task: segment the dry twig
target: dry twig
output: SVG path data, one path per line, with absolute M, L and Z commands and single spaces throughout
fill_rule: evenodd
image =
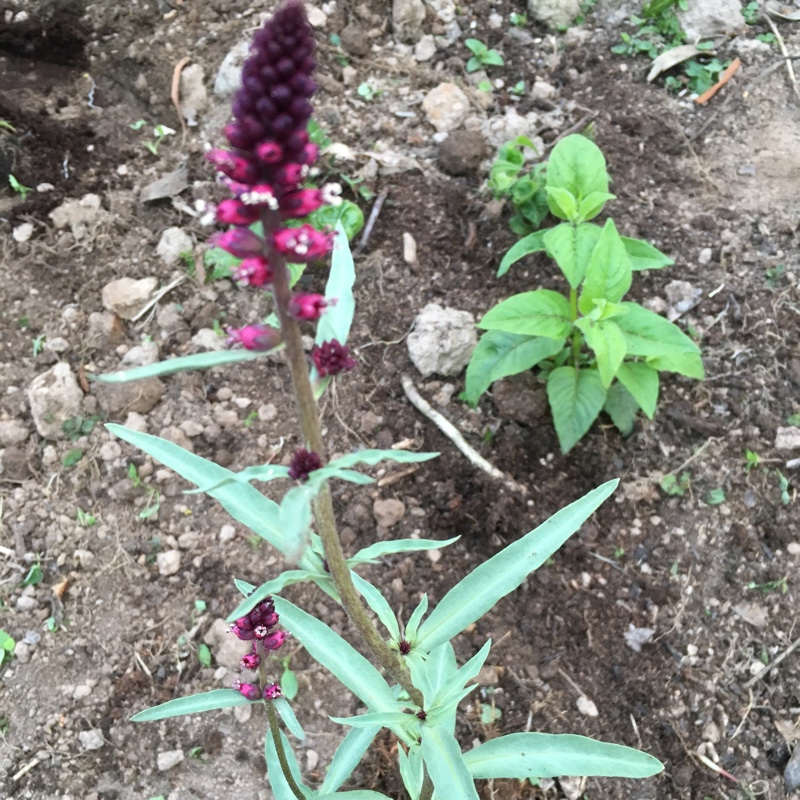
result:
M 799 647 L 800 647 L 800 638 L 797 638 L 779 655 L 768 664 L 758 673 L 742 685 L 744 689 L 749 689 L 753 686 Z
M 768 13 L 761 14 L 770 27 L 776 39 L 786 64 L 787 72 L 795 94 L 798 99 L 800 99 L 800 90 L 794 70 L 791 57 L 788 52 L 784 41 L 777 27 Z
M 184 145 L 187 133 L 186 125 L 182 111 L 180 100 L 180 84 L 181 74 L 184 67 L 191 62 L 191 57 L 185 57 L 175 64 L 173 72 L 171 90 L 171 99 L 178 115 L 181 126 L 182 134 L 181 144 Z

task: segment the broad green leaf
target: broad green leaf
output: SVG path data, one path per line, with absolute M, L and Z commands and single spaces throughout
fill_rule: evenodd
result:
M 269 782 L 276 800 L 297 800 L 284 775 L 280 763 L 271 729 L 268 729 L 265 740 L 265 757 Z M 280 735 L 290 772 L 296 783 L 308 798 L 312 795 L 311 790 L 303 783 L 301 771 L 295 755 L 285 734 L 281 730 Z
M 659 378 L 657 370 L 646 363 L 638 362 L 628 362 L 622 364 L 617 373 L 617 379 L 628 391 L 648 418 L 652 419 L 656 409 L 659 392 Z
M 614 424 L 623 436 L 628 436 L 633 432 L 638 405 L 636 401 L 627 389 L 619 382 L 615 382 L 608 390 L 603 409 L 610 417 Z
M 503 276 L 512 265 L 526 256 L 534 253 L 543 251 L 545 249 L 543 239 L 546 231 L 541 230 L 530 234 L 521 239 L 510 248 L 502 259 L 497 272 L 497 277 Z
M 572 289 L 577 289 L 580 285 L 590 262 L 591 256 L 599 240 L 602 230 L 599 226 L 592 223 L 582 223 L 577 226 L 563 223 L 546 231 L 543 238 L 543 242 L 550 257 L 554 259 L 567 280 Z
M 217 689 L 208 692 L 175 699 L 140 712 L 130 719 L 135 722 L 143 722 L 154 721 L 182 715 L 247 705 L 252 704 L 242 694 L 234 689 Z
M 633 302 L 622 302 L 623 307 L 627 309 L 626 313 L 615 320 L 625 335 L 627 345 L 628 355 L 649 357 L 654 356 L 674 356 L 682 353 L 699 354 L 699 348 L 677 326 L 663 317 Z M 669 369 L 666 367 L 654 367 L 658 369 Z
M 411 615 L 405 629 L 405 637 L 407 641 L 413 645 L 416 640 L 419 627 L 423 617 L 427 611 L 429 601 L 427 593 L 424 593 L 419 603 Z
M 479 800 L 479 796 L 475 788 L 473 779 L 464 761 L 459 744 L 451 733 L 442 726 L 423 726 L 421 747 L 424 761 L 438 796 L 444 800 Z
M 551 339 L 562 340 L 570 333 L 571 327 L 569 302 L 563 295 L 551 290 L 540 289 L 515 295 L 491 308 L 478 324 L 479 328 L 533 336 L 544 336 Z
M 594 369 L 577 369 L 571 366 L 562 366 L 552 371 L 547 378 L 547 393 L 556 431 L 562 451 L 565 455 L 588 431 L 602 409 L 606 398 L 606 391 L 598 371 Z
M 356 588 L 387 630 L 392 640 L 398 643 L 401 639 L 399 627 L 395 613 L 383 595 L 377 588 L 360 576 L 353 573 L 353 581 Z
M 630 260 L 633 271 L 637 271 L 649 269 L 660 269 L 664 267 L 673 265 L 675 262 L 651 245 L 644 241 L 627 237 L 621 237 L 624 246 Z
M 557 186 L 546 186 L 546 193 L 549 210 L 557 218 L 571 222 L 576 222 L 578 215 L 578 202 L 574 195 L 567 189 Z
M 291 705 L 285 697 L 280 697 L 271 701 L 289 731 L 300 741 L 304 740 L 305 736 L 304 731 L 297 718 Z
M 578 306 L 582 314 L 589 314 L 595 306 L 593 301 L 602 299 L 612 303 L 619 303 L 630 288 L 632 280 L 632 272 L 627 253 L 612 220 L 608 219 L 591 256 L 585 274 Z
M 579 776 L 646 778 L 661 772 L 664 766 L 654 757 L 626 746 L 598 741 L 585 737 L 571 734 L 515 733 L 488 740 L 463 754 L 463 759 L 473 777 L 485 779 L 502 778 L 528 779 Z
M 399 463 L 414 463 L 427 461 L 439 456 L 439 452 L 417 452 L 406 450 L 387 450 L 367 449 L 345 455 L 329 462 L 326 467 L 347 468 L 360 464 L 365 464 L 369 466 L 373 466 L 384 461 L 391 461 Z
M 590 220 L 597 216 L 602 210 L 607 201 L 616 199 L 615 195 L 605 192 L 594 192 L 580 200 L 578 211 L 578 220 L 583 221 Z
M 587 343 L 595 354 L 598 369 L 603 385 L 606 389 L 611 385 L 626 354 L 626 345 L 625 338 L 617 325 L 611 320 L 604 320 L 596 321 L 588 317 L 583 317 L 574 323 L 583 333 Z
M 674 372 L 694 379 L 703 380 L 705 375 L 702 359 L 699 353 L 681 352 L 649 357 L 646 359 L 648 365 L 657 370 L 662 371 Z
M 541 337 L 524 336 L 500 331 L 490 330 L 482 335 L 467 367 L 464 397 L 467 403 L 474 407 L 483 393 L 497 380 L 511 375 L 515 375 L 532 368 L 542 361 L 557 354 L 563 348 L 563 341 Z
M 609 182 L 605 159 L 599 148 L 587 138 L 578 134 L 572 134 L 559 141 L 553 149 L 547 163 L 546 182 L 548 187 L 559 187 L 571 192 L 579 204 L 584 199 L 597 192 L 607 194 Z
M 372 727 L 358 728 L 352 728 L 347 734 L 337 749 L 327 770 L 325 778 L 318 791 L 323 796 L 336 791 L 351 775 L 369 746 L 382 727 L 377 725 Z
M 283 598 L 275 596 L 274 603 L 282 625 L 300 641 L 312 657 L 328 670 L 347 688 L 358 697 L 373 711 L 394 710 L 395 700 L 387 683 L 374 666 L 325 623 L 307 613 Z
M 390 540 L 377 542 L 359 551 L 347 561 L 349 566 L 361 563 L 378 563 L 378 559 L 388 555 L 411 552 L 433 550 L 448 546 L 456 542 L 460 537 L 456 536 L 446 540 L 412 539 Z
M 504 61 L 501 55 L 492 49 L 488 49 L 483 59 L 484 65 L 504 66 Z
M 342 225 L 348 240 L 352 240 L 364 226 L 364 215 L 360 208 L 354 203 L 346 199 L 342 198 L 338 205 L 323 205 L 309 216 L 309 221 L 317 230 L 330 229 L 335 229 L 338 223 Z
M 485 614 L 503 597 L 519 586 L 528 575 L 544 563 L 583 523 L 616 488 L 618 480 L 607 482 L 555 514 L 541 525 L 476 568 L 446 594 L 421 626 L 414 644 L 427 652 L 451 639 Z
M 109 423 L 105 426 L 111 433 L 139 448 L 192 483 L 199 486 L 219 486 L 206 492 L 221 504 L 232 517 L 266 540 L 282 553 L 285 543 L 283 533 L 280 527 L 280 507 L 248 484 L 234 484 L 235 473 L 192 453 L 162 438 L 131 430 L 117 424 Z
M 101 375 L 86 374 L 92 380 L 105 383 L 121 383 L 139 380 L 152 377 L 160 377 L 184 371 L 211 369 L 229 364 L 249 361 L 264 357 L 270 353 L 274 353 L 280 348 L 274 348 L 268 351 L 228 350 L 199 353 L 170 359 L 153 364 L 122 371 Z

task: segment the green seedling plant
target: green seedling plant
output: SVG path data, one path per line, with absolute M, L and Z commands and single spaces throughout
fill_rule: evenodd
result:
M 472 73 L 478 71 L 483 67 L 494 66 L 504 66 L 504 59 L 497 50 L 488 48 L 489 47 L 476 39 L 465 39 L 465 45 L 471 51 L 472 55 L 467 62 L 466 67 L 467 73 Z
M 745 470 L 748 475 L 752 469 L 758 466 L 761 462 L 761 458 L 758 453 L 746 448 L 745 455 Z
M 88 528 L 92 527 L 96 524 L 97 520 L 95 516 L 89 512 L 85 511 L 79 507 L 76 513 L 76 520 L 79 526 L 84 528 Z
M 19 194 L 22 201 L 25 202 L 29 193 L 34 190 L 30 187 L 24 186 L 13 174 L 9 174 L 8 177 L 9 183 L 12 189 L 15 193 Z
M 573 448 L 588 431 L 601 412 L 605 412 L 623 435 L 631 434 L 639 408 L 652 420 L 657 405 L 661 372 L 675 372 L 699 380 L 705 376 L 698 346 L 673 323 L 636 303 L 624 300 L 637 270 L 662 268 L 674 262 L 646 242 L 621 236 L 611 218 L 601 226 L 591 222 L 614 197 L 608 192 L 609 182 L 605 160 L 598 146 L 578 133 L 559 141 L 546 164 L 545 193 L 550 214 L 563 221 L 554 227 L 529 234 L 512 247 L 500 263 L 499 276 L 515 262 L 532 253 L 544 252 L 555 261 L 568 285 L 566 293 L 541 288 L 515 295 L 494 306 L 477 324 L 484 332 L 467 368 L 464 399 L 474 407 L 495 380 L 532 369 L 544 380 L 558 440 L 564 454 Z
M 11 660 L 16 646 L 16 642 L 13 637 L 4 630 L 0 629 L 0 666 L 1 666 Z
M 674 473 L 669 473 L 663 476 L 659 483 L 660 487 L 664 493 L 670 496 L 676 496 L 683 497 L 690 488 L 691 480 L 691 476 L 689 472 L 684 471 L 679 476 Z
M 656 758 L 631 748 L 570 734 L 509 733 L 474 746 L 456 739 L 456 721 L 460 705 L 476 688 L 475 679 L 489 655 L 492 642 L 486 639 L 460 664 L 452 642 L 545 563 L 612 493 L 619 481 L 605 482 L 488 560 L 434 600 L 426 593 L 408 614 L 395 611 L 381 590 L 384 559 L 450 546 L 457 540 L 407 539 L 374 542 L 348 555 L 339 537 L 331 484 L 373 485 L 369 469 L 385 462 L 423 463 L 438 454 L 398 450 L 358 450 L 332 459 L 327 455 L 319 402 L 329 387 L 357 365 L 347 344 L 355 312 L 355 267 L 342 223 L 333 232 L 289 225 L 287 220 L 310 212 L 326 193 L 299 184 L 318 151 L 303 137 L 308 106 L 295 101 L 312 95 L 314 61 L 298 59 L 297 52 L 311 53 L 315 43 L 301 3 L 288 0 L 258 34 L 242 74 L 289 68 L 296 71 L 283 85 L 295 91 L 293 123 L 273 123 L 270 114 L 251 119 L 265 90 L 261 81 L 245 81 L 233 104 L 242 114 L 224 130 L 232 151 L 211 151 L 208 158 L 234 182 L 235 202 L 218 207 L 218 219 L 228 225 L 234 210 L 242 220 L 215 243 L 240 258 L 258 260 L 247 268 L 269 270 L 269 292 L 275 307 L 276 327 L 254 324 L 228 331 L 232 343 L 243 347 L 172 366 L 172 371 L 223 365 L 262 357 L 283 347 L 296 403 L 302 442 L 286 465 L 271 463 L 227 469 L 158 437 L 109 424 L 110 431 L 176 472 L 223 507 L 234 519 L 278 552 L 291 567 L 258 583 L 234 580 L 242 599 L 230 615 L 231 634 L 251 645 L 241 664 L 244 673 L 234 686 L 181 697 L 136 714 L 135 722 L 150 722 L 180 715 L 248 705 L 259 711 L 248 724 L 265 724 L 264 755 L 274 800 L 390 800 L 379 791 L 342 788 L 380 731 L 387 728 L 398 739 L 398 771 L 410 800 L 478 800 L 476 781 L 504 777 L 522 780 L 571 775 L 647 777 L 663 770 Z M 305 737 L 281 680 L 289 684 L 288 661 L 275 656 L 289 639 L 331 673 L 357 700 L 360 714 L 331 718 L 346 731 L 319 786 L 306 783 L 292 745 Z M 287 586 L 311 583 L 345 610 L 364 654 L 323 619 L 284 597 Z M 331 254 L 324 296 L 292 291 L 289 263 L 317 264 Z M 105 377 L 116 383 L 166 372 L 158 365 Z M 300 325 L 315 327 L 310 357 L 304 350 Z M 250 205 L 258 210 L 262 233 L 253 232 Z M 265 496 L 255 484 L 269 482 L 279 501 Z M 362 572 L 367 564 L 378 570 L 373 583 Z

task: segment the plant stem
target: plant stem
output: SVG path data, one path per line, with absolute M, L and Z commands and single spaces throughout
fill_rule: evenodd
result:
M 581 338 L 579 330 L 573 326 L 572 339 L 572 366 L 577 370 L 581 344 Z M 573 323 L 577 320 L 578 316 L 577 293 L 577 289 L 570 289 L 570 316 Z
M 277 713 L 272 702 L 268 701 L 266 703 L 269 724 L 271 733 L 282 772 L 286 781 L 297 800 L 306 800 L 306 796 L 297 784 L 292 774 L 289 766 L 280 732 Z
M 413 684 L 408 670 L 397 653 L 383 640 L 371 620 L 353 583 L 337 530 L 330 491 L 326 483 L 314 501 L 315 517 L 327 564 L 345 610 L 367 646 L 381 665 L 404 690 L 416 705 L 423 709 L 424 701 L 422 694 Z M 309 449 L 317 453 L 325 461 L 325 450 L 318 407 L 308 373 L 308 367 L 297 322 L 287 311 L 291 297 L 288 269 L 282 256 L 270 247 L 269 260 L 274 271 L 273 290 L 277 313 L 280 323 L 303 435 Z M 279 214 L 267 211 L 263 217 L 264 231 L 268 241 L 271 235 L 280 225 Z

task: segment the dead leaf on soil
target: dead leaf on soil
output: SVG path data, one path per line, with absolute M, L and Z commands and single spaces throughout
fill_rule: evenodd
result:
M 653 62 L 650 70 L 647 76 L 647 81 L 650 82 L 655 79 L 658 75 L 689 59 L 694 57 L 702 53 L 708 53 L 708 50 L 702 50 L 693 44 L 688 44 L 672 48 L 661 53 Z
M 185 165 L 178 169 L 161 177 L 157 180 L 149 184 L 142 189 L 139 196 L 139 201 L 143 203 L 155 201 L 161 199 L 172 197 L 181 193 L 188 187 L 188 171 Z
M 764 607 L 755 603 L 743 602 L 733 607 L 733 611 L 746 622 L 758 628 L 764 628 L 768 621 L 768 612 Z
M 795 742 L 800 741 L 800 723 L 794 723 L 784 720 L 774 720 L 775 728 L 785 740 L 788 746 L 793 746 Z

